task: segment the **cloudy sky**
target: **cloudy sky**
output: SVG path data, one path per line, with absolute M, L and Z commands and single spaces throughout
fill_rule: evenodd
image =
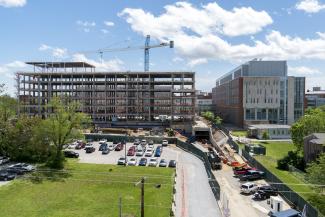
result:
M 148 0 L 68 0 L 41 0 L 0 0 L 0 24 L 1 28 L 0 43 L 0 83 L 6 83 L 8 93 L 15 94 L 15 71 L 32 69 L 23 63 L 29 61 L 86 61 L 95 65 L 97 70 L 106 70 L 110 71 L 125 70 L 136 71 L 143 70 L 143 49 L 132 49 L 122 52 L 104 52 L 102 61 L 96 50 L 105 48 L 109 49 L 144 46 L 145 35 L 151 35 L 151 44 L 154 45 L 171 40 L 175 41 L 175 48 L 156 48 L 150 50 L 150 71 L 156 71 L 187 70 L 196 72 L 197 89 L 210 90 L 218 77 L 244 62 L 256 58 L 275 60 L 288 60 L 289 75 L 306 76 L 307 88 L 314 86 L 321 86 L 325 89 L 325 0 L 280 0 L 270 1 L 248 0 L 188 1 Z

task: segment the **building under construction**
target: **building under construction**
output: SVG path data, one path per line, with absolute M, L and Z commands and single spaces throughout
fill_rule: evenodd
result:
M 89 114 L 96 125 L 102 127 L 140 127 L 169 126 L 180 129 L 190 130 L 195 112 L 195 72 L 96 72 L 94 66 L 84 62 L 28 62 L 27 64 L 34 66 L 34 70 L 27 72 L 17 72 L 17 80 L 18 96 L 21 113 L 25 113 L 32 116 L 35 115 L 46 117 L 49 111 L 46 106 L 52 97 L 64 97 L 79 102 L 81 106 L 79 111 Z

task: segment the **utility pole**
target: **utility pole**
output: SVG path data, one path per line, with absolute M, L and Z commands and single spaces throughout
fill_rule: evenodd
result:
M 144 217 L 144 187 L 145 179 L 146 178 L 142 177 L 141 182 L 141 217 Z
M 144 191 L 145 177 L 142 177 L 140 181 L 136 183 L 135 182 L 135 186 L 139 186 L 137 185 L 141 184 L 141 217 L 144 217 Z
M 119 217 L 122 217 L 122 199 L 120 195 L 119 200 Z

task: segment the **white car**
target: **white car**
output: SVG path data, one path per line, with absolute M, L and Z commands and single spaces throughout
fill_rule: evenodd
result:
M 162 146 L 168 146 L 168 141 L 167 140 L 163 140 L 162 142 Z
M 68 149 L 75 149 L 78 144 L 78 142 L 73 142 L 75 143 L 69 144 Z
M 101 139 L 99 142 L 99 144 L 105 144 L 107 141 L 107 139 Z
M 255 183 L 249 182 L 242 184 L 241 187 L 241 193 L 248 194 L 255 193 L 253 192 L 257 191 L 258 187 Z
M 117 164 L 120 165 L 124 165 L 128 162 L 126 158 L 124 157 L 120 157 L 118 160 Z
M 151 158 L 149 161 L 149 165 L 148 163 L 149 166 L 156 167 L 158 163 L 157 158 Z
M 2 156 L 0 156 L 0 165 L 3 164 L 4 164 L 10 161 L 10 158 Z
M 115 149 L 115 146 L 112 144 L 108 144 L 108 149 L 111 151 Z
M 154 145 L 152 144 L 148 144 L 148 148 L 153 149 L 154 149 Z
M 91 147 L 93 147 L 93 144 L 92 143 L 88 143 L 85 145 L 85 149 Z
M 144 152 L 143 150 L 137 150 L 136 152 L 136 156 L 143 156 Z
M 153 154 L 153 149 L 148 148 L 145 153 L 146 158 L 147 157 L 151 157 Z
M 128 165 L 132 166 L 136 166 L 137 162 L 137 158 L 131 158 L 130 160 L 129 158 Z

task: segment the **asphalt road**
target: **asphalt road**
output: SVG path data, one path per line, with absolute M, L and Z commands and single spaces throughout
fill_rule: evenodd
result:
M 196 217 L 200 216 L 209 217 L 222 217 L 217 202 L 215 199 L 210 187 L 208 183 L 208 178 L 204 167 L 203 162 L 193 155 L 183 151 L 176 148 L 178 165 L 177 169 L 176 194 L 176 217 Z

